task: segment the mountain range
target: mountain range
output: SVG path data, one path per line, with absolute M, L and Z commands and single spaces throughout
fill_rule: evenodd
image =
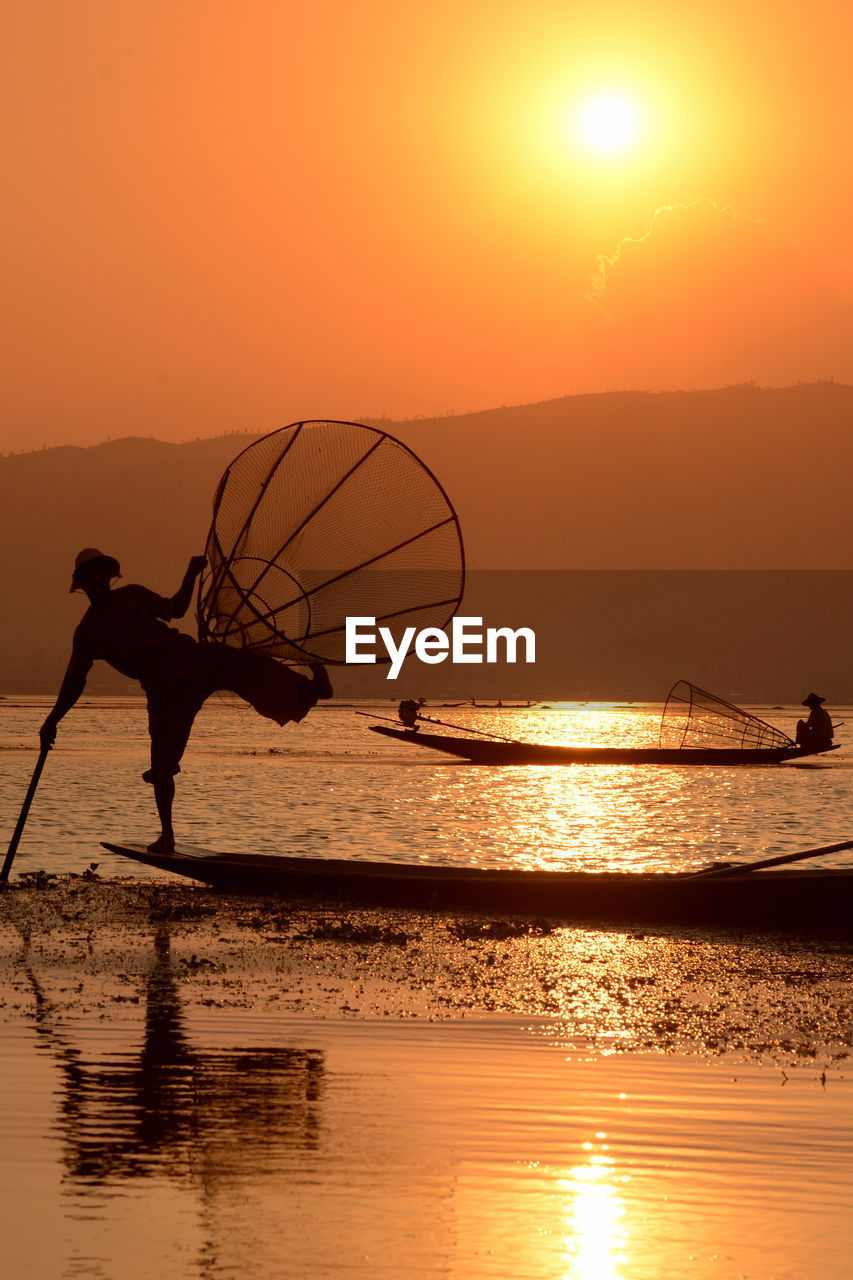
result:
M 490 625 L 525 625 L 524 610 L 544 629 L 536 673 L 516 669 L 509 687 L 489 685 L 480 671 L 480 693 L 551 696 L 651 696 L 658 679 L 655 657 L 682 635 L 685 663 L 719 666 L 720 649 L 738 637 L 737 609 L 767 624 L 760 644 L 779 646 L 778 680 L 814 646 L 813 666 L 802 660 L 803 678 L 823 672 L 853 693 L 853 679 L 846 679 L 851 617 L 847 579 L 853 520 L 850 477 L 853 387 L 823 383 L 777 389 L 746 386 L 678 393 L 612 392 L 434 419 L 373 422 L 413 448 L 439 478 L 459 512 L 470 570 L 472 590 Z M 179 444 L 129 436 L 93 446 L 52 448 L 0 457 L 0 532 L 5 553 L 5 604 L 0 630 L 0 691 L 39 691 L 55 688 L 82 603 L 68 592 L 74 556 L 82 546 L 98 546 L 120 558 L 125 578 L 171 593 L 189 557 L 203 549 L 216 485 L 225 465 L 254 438 L 237 433 Z M 704 599 L 717 628 L 685 632 L 667 585 L 677 581 L 694 602 Z M 784 697 L 766 660 L 748 664 L 750 679 L 731 678 L 743 694 Z M 524 588 L 545 570 L 557 573 L 545 594 Z M 371 685 L 363 670 L 342 676 L 347 692 Z M 445 669 L 441 678 L 457 686 L 469 672 Z M 112 677 L 99 672 L 92 687 L 117 687 Z M 639 626 L 645 637 L 641 650 L 627 640 Z M 743 589 L 743 572 L 753 572 L 753 592 Z M 577 668 L 593 658 L 594 676 Z

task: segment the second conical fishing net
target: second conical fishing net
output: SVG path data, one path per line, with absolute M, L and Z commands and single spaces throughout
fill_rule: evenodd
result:
M 685 681 L 678 681 L 669 693 L 661 723 L 660 746 L 668 749 L 715 748 L 771 749 L 793 746 L 792 740 L 784 733 L 757 717 L 713 694 Z
M 346 617 L 371 617 L 397 634 L 405 626 L 444 628 L 458 606 L 464 585 L 464 559 L 459 521 L 446 493 L 427 467 L 402 443 L 378 429 L 347 422 L 321 421 L 293 424 L 258 440 L 236 457 L 222 477 L 214 502 L 214 514 L 206 549 L 208 564 L 199 590 L 199 638 L 262 651 L 286 661 L 303 661 L 306 656 L 334 663 L 345 661 Z

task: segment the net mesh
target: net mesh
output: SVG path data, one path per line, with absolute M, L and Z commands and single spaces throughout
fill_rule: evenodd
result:
M 345 661 L 346 616 L 370 616 L 396 633 L 405 626 L 444 627 L 458 607 L 464 584 L 464 556 L 458 517 L 437 479 L 406 446 L 380 430 L 349 422 L 299 422 L 261 438 L 235 458 L 222 478 L 214 502 L 213 520 L 206 548 L 208 566 L 200 583 L 198 614 L 199 637 L 262 651 L 284 660 L 299 661 L 307 656 L 335 664 Z M 376 645 L 377 661 L 383 661 L 384 648 Z
M 668 696 L 661 723 L 660 744 L 664 749 L 717 748 L 769 749 L 792 747 L 794 743 L 786 734 L 753 715 L 713 694 L 685 681 L 679 681 L 673 687 Z

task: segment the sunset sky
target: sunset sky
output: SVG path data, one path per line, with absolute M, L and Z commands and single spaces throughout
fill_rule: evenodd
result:
M 142 433 L 178 440 L 236 429 L 268 430 L 298 418 L 435 415 L 599 390 L 711 387 L 753 379 L 765 386 L 828 378 L 853 383 L 853 201 L 849 5 L 836 1 L 600 4 L 442 0 L 414 7 L 397 1 L 151 0 L 33 0 L 8 11 L 4 30 L 6 303 L 0 451 Z

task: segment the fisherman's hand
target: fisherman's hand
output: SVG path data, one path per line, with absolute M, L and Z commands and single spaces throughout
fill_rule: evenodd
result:
M 191 557 L 189 564 L 188 572 L 197 577 L 207 566 L 207 559 L 205 555 Z
M 45 720 L 39 731 L 40 742 L 42 751 L 46 751 L 52 748 L 55 742 L 57 729 L 57 722 L 53 716 L 49 715 Z

